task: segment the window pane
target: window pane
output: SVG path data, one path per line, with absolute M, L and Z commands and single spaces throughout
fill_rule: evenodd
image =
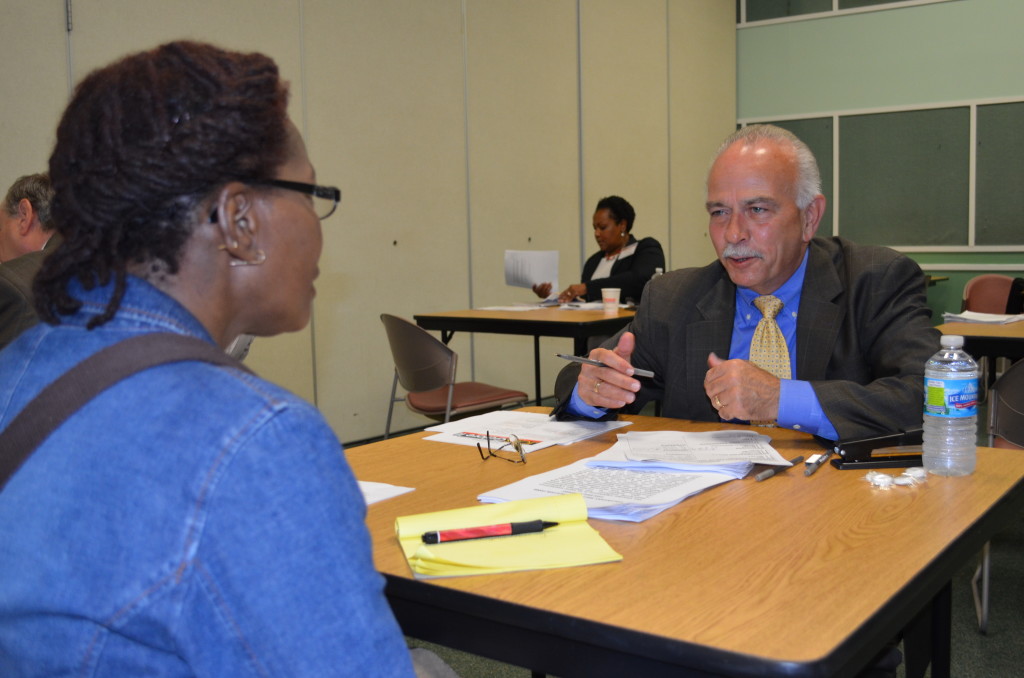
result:
M 977 245 L 1024 245 L 1024 191 L 1021 186 L 1024 175 L 1024 102 L 1005 104 L 979 106 L 977 114 L 976 207 L 975 239 Z
M 839 227 L 841 235 L 864 244 L 895 245 L 966 245 L 968 228 L 969 138 L 969 108 L 957 108 L 870 115 L 845 116 L 840 119 L 840 176 Z
M 832 11 L 832 0 L 746 0 L 746 18 L 748 22 L 769 19 L 794 16 L 811 13 Z
M 838 8 L 841 10 L 887 4 L 893 4 L 897 2 L 907 1 L 905 0 L 839 0 Z

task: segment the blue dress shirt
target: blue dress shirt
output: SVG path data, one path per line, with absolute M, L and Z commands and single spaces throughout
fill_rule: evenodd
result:
M 810 383 L 792 378 L 780 380 L 779 410 L 777 420 L 779 426 L 803 431 L 832 440 L 839 438 L 835 428 L 825 415 Z M 806 250 L 801 264 L 791 277 L 773 294 L 783 302 L 783 307 L 776 319 L 788 346 L 791 368 L 795 373 L 796 359 L 796 333 L 798 312 L 808 257 Z M 749 359 L 750 347 L 754 332 L 763 314 L 752 303 L 760 294 L 748 288 L 737 287 L 734 324 L 729 359 Z M 567 410 L 577 416 L 600 418 L 606 414 L 606 409 L 593 407 L 582 401 L 577 392 L 578 384 L 573 391 Z

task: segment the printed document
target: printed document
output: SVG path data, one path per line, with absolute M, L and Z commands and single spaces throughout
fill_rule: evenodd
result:
M 592 458 L 581 460 L 562 468 L 532 476 L 478 496 L 481 502 L 500 502 L 567 493 L 582 493 L 590 518 L 641 522 L 708 488 L 746 476 L 754 464 L 789 465 L 769 444 L 770 438 L 755 431 L 726 431 L 707 433 L 666 432 L 634 432 L 619 434 L 616 444 Z
M 551 283 L 553 290 L 558 290 L 558 275 L 559 251 L 527 251 L 505 250 L 505 280 L 507 285 L 530 289 L 534 284 Z
M 510 434 L 516 435 L 520 440 L 526 453 L 554 445 L 566 445 L 589 438 L 629 425 L 629 421 L 557 421 L 548 414 L 499 410 L 429 427 L 427 431 L 437 431 L 436 435 L 425 438 L 427 440 L 473 446 L 478 442 L 484 447 L 488 432 L 493 446 L 507 442 Z

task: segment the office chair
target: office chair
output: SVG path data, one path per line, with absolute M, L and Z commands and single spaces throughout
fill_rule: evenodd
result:
M 1006 314 L 1012 303 L 1011 290 L 1015 280 L 1010 276 L 998 274 L 983 274 L 972 278 L 964 286 L 961 311 L 971 311 L 983 313 Z M 984 400 L 987 396 L 986 392 L 992 380 L 999 374 L 999 364 L 990 364 L 988 356 L 977 356 L 979 367 L 979 399 Z
M 993 447 L 1024 450 L 1024 359 L 1015 363 L 1000 376 L 990 390 L 989 409 L 989 444 Z M 987 633 L 989 590 L 990 544 L 986 543 L 982 551 L 981 561 L 972 579 L 972 589 L 980 633 Z
M 1011 276 L 996 274 L 983 274 L 972 278 L 965 284 L 963 295 L 961 311 L 972 311 L 986 313 L 1005 314 L 1013 281 Z
M 404 401 L 410 410 L 439 421 L 447 422 L 454 416 L 491 410 L 513 404 L 524 405 L 529 398 L 525 392 L 503 388 L 479 382 L 456 382 L 457 354 L 438 339 L 413 323 L 390 314 L 381 314 L 381 319 L 387 334 L 395 366 L 384 439 L 389 438 L 394 404 Z M 395 397 L 398 384 L 407 391 L 405 398 Z

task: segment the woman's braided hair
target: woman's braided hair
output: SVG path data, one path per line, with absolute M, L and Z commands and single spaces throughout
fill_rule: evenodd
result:
M 263 54 L 231 52 L 203 43 L 176 42 L 129 56 L 90 74 L 78 86 L 58 126 L 56 144 L 50 159 L 50 175 L 54 190 L 53 219 L 64 241 L 45 261 L 34 282 L 35 304 L 41 319 L 53 324 L 82 306 L 68 291 L 68 284 L 76 277 L 87 290 L 115 279 L 114 293 L 103 314 L 89 321 L 90 328 L 103 324 L 117 312 L 124 295 L 128 267 L 142 265 L 152 275 L 177 274 L 182 247 L 190 237 L 202 204 L 229 181 L 256 181 L 271 177 L 286 157 L 287 85 L 280 80 L 276 64 Z

